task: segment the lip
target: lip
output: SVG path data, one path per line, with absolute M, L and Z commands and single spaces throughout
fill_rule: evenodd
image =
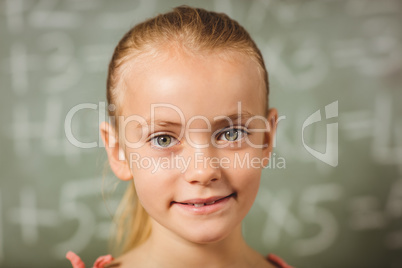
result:
M 233 192 L 232 194 L 224 196 L 215 196 L 203 199 L 202 198 L 190 199 L 182 201 L 174 201 L 171 203 L 184 203 L 199 204 L 215 202 L 219 200 L 227 197 L 234 194 Z
M 190 199 L 178 202 L 176 201 L 171 202 L 171 206 L 179 208 L 179 209 L 188 213 L 199 215 L 211 214 L 212 213 L 224 209 L 227 205 L 237 194 L 233 193 L 226 196 L 215 196 L 207 198 L 202 198 Z M 201 206 L 195 206 L 192 204 L 204 204 Z

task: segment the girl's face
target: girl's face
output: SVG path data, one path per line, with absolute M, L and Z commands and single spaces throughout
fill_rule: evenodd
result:
M 264 82 L 258 71 L 258 65 L 249 58 L 239 53 L 234 53 L 230 59 L 225 60 L 217 54 L 198 56 L 191 56 L 177 53 L 173 56 L 162 59 L 153 59 L 131 70 L 126 79 L 127 88 L 122 106 L 122 112 L 125 122 L 120 121 L 120 133 L 124 135 L 126 159 L 130 165 L 139 199 L 145 209 L 152 218 L 153 232 L 162 232 L 197 243 L 206 243 L 222 240 L 238 227 L 254 202 L 259 186 L 262 167 L 267 164 L 272 142 L 276 115 L 276 111 L 272 110 L 266 115 Z

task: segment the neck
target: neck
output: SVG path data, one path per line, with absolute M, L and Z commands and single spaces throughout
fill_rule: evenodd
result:
M 153 263 L 152 267 L 195 267 L 200 267 L 204 268 L 208 267 L 252 267 L 255 261 L 255 251 L 250 248 L 245 242 L 242 236 L 241 229 L 241 225 L 237 226 L 229 235 L 220 241 L 203 244 L 195 243 L 171 233 L 160 226 L 153 225 L 154 228 L 150 237 L 144 245 L 143 252 L 147 252 L 148 259 Z

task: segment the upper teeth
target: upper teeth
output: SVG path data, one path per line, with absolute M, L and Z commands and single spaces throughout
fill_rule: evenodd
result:
M 213 202 L 205 203 L 196 203 L 192 204 L 194 203 L 190 203 L 187 205 L 192 205 L 196 207 L 201 207 L 207 205 L 211 205 L 215 203 L 215 201 L 211 201 Z

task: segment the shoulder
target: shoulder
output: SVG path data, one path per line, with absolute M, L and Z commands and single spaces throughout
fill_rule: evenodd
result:
M 273 254 L 269 254 L 265 256 L 262 255 L 258 252 L 252 249 L 252 253 L 250 256 L 249 263 L 254 265 L 250 265 L 250 266 L 262 268 L 293 268 L 293 267 L 289 265 L 279 257 Z
M 119 264 L 115 262 L 113 257 L 110 255 L 104 255 L 106 256 L 102 256 L 98 257 L 93 265 L 93 268 L 106 268 L 119 267 Z M 74 253 L 70 251 L 66 254 L 66 258 L 70 261 L 73 268 L 85 268 L 85 264 L 84 263 L 79 256 Z
M 280 268 L 293 268 L 293 267 L 289 265 L 283 260 L 279 257 L 273 254 L 269 254 L 267 257 L 268 262 L 274 265 L 275 267 Z
M 146 252 L 139 250 L 143 246 L 141 245 L 119 256 L 111 262 L 109 266 L 105 266 L 104 268 L 135 268 L 139 267 L 140 268 L 146 266 L 147 260 L 147 256 Z

